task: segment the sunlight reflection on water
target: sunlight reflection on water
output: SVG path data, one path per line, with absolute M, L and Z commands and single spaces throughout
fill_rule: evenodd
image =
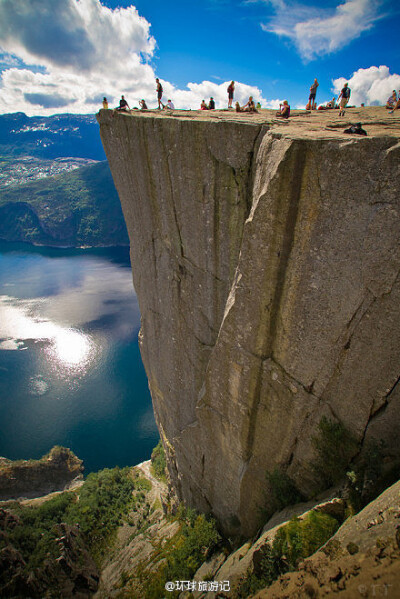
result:
M 89 336 L 72 329 L 60 329 L 54 337 L 52 343 L 47 350 L 50 360 L 59 362 L 63 366 L 72 371 L 86 371 L 88 367 L 93 360 L 96 353 L 95 346 Z
M 3 340 L 0 344 L 0 348 L 5 350 L 14 349 L 19 350 L 26 349 L 27 340 L 38 342 L 46 342 L 45 353 L 53 370 L 63 371 L 64 378 L 66 374 L 76 377 L 84 375 L 97 356 L 100 350 L 89 335 L 75 329 L 66 327 L 46 319 L 37 316 L 37 307 L 41 300 L 22 300 L 2 295 L 0 299 L 0 336 Z
M 42 456 L 56 443 L 69 447 L 82 458 L 88 471 L 107 466 L 134 464 L 148 458 L 158 439 L 147 381 L 140 358 L 137 337 L 140 321 L 137 299 L 133 288 L 127 250 L 96 253 L 77 251 L 65 253 L 53 250 L 31 250 L 24 248 L 10 251 L 0 243 L 0 454 L 16 459 Z

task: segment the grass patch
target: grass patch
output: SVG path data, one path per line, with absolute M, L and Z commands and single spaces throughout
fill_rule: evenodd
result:
M 155 554 L 162 565 L 156 570 L 149 571 L 144 563 L 136 572 L 136 581 L 141 589 L 130 592 L 129 597 L 140 599 L 158 599 L 165 596 L 165 582 L 173 580 L 192 580 L 194 575 L 197 570 L 221 540 L 213 519 L 192 510 L 185 510 L 181 508 L 178 515 L 179 521 L 181 525 L 180 530 L 151 556 L 150 563 L 154 565 Z M 168 593 L 168 597 L 174 598 L 178 596 L 179 592 Z
M 20 552 L 26 564 L 27 571 L 40 567 L 47 556 L 57 557 L 57 547 L 55 540 L 59 535 L 55 527 L 62 521 L 76 499 L 76 495 L 72 493 L 63 493 L 37 506 L 29 506 L 23 507 L 14 502 L 9 509 L 19 518 L 19 523 L 12 529 L 7 531 L 7 537 L 3 536 L 0 539 L 0 549 L 10 544 Z
M 281 575 L 296 568 L 299 562 L 314 553 L 330 539 L 340 525 L 336 519 L 320 512 L 312 511 L 304 519 L 294 518 L 287 524 L 279 529 L 272 544 L 267 544 L 253 557 L 254 571 L 241 581 L 234 595 L 235 599 L 246 599 L 261 589 L 270 586 Z
M 320 512 L 312 511 L 304 519 L 294 518 L 285 526 L 279 529 L 274 540 L 274 549 L 280 556 L 285 555 L 289 565 L 290 569 L 295 569 L 299 561 L 311 555 L 316 551 L 330 539 L 339 527 L 339 522 L 331 516 Z
M 135 503 L 133 492 L 135 488 L 135 482 L 131 475 L 131 469 L 127 467 L 122 469 L 117 467 L 112 469 L 105 469 L 96 473 L 89 474 L 79 493 L 79 501 L 73 504 L 66 515 L 66 522 L 72 524 L 78 524 L 90 551 L 99 564 L 107 549 L 108 543 L 113 533 L 122 522 L 122 518 Z

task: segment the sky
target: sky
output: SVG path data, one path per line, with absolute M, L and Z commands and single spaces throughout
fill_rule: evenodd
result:
M 400 28 L 400 6 L 392 0 L 146 0 L 19 0 L 0 0 L 0 113 L 23 112 L 30 116 L 63 113 L 96 113 L 105 95 L 111 107 L 117 106 L 122 93 L 132 109 L 144 97 L 150 109 L 156 107 L 155 77 L 159 77 L 164 89 L 163 101 L 171 98 L 177 108 L 199 108 L 201 100 L 214 96 L 218 109 L 227 107 L 227 84 L 232 80 L 236 81 L 235 98 L 243 105 L 251 94 L 264 108 L 275 108 L 286 98 L 292 107 L 304 107 L 308 99 L 309 89 L 315 78 L 319 81 L 317 101 L 322 104 L 338 94 L 346 80 L 352 91 L 351 104 L 384 104 L 393 89 L 400 90 L 400 52 L 398 39 Z

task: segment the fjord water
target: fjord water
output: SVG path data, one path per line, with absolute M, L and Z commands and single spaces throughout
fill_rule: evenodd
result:
M 132 465 L 148 459 L 158 439 L 146 377 L 140 356 L 137 338 L 141 318 L 133 286 L 128 249 L 69 250 L 36 248 L 20 244 L 0 243 L 0 455 L 12 459 L 40 458 L 55 444 L 70 447 L 84 462 L 86 472 L 108 467 Z

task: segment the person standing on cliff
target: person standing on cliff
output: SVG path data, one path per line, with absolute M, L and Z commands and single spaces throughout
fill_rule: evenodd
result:
M 164 106 L 161 101 L 163 93 L 163 89 L 162 85 L 159 80 L 159 78 L 156 78 L 156 87 L 158 103 L 158 109 L 164 108 Z
M 348 83 L 346 82 L 343 87 L 338 98 L 338 103 L 340 99 L 340 104 L 339 117 L 344 116 L 345 112 L 345 109 L 349 100 L 351 93 L 351 91 L 349 87 L 348 88 Z
M 228 97 L 228 108 L 232 108 L 233 98 L 234 96 L 235 82 L 233 81 L 232 80 L 227 89 Z
M 310 88 L 309 102 L 311 111 L 316 109 L 316 95 L 319 84 L 316 78 L 315 77 L 314 82 Z

